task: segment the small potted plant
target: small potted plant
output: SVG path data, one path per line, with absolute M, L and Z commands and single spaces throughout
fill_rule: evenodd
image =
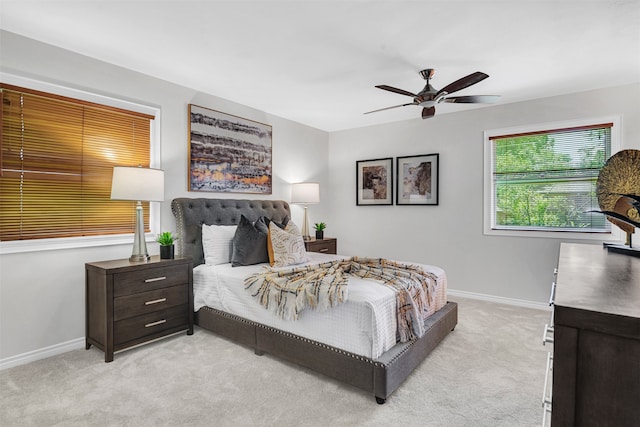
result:
M 326 227 L 326 225 L 323 221 L 319 223 L 315 223 L 314 225 L 315 231 L 315 235 L 317 240 L 322 240 L 324 236 L 324 231 Z
M 171 232 L 163 232 L 158 234 L 156 240 L 160 245 L 160 259 L 174 259 L 174 243 L 177 238 L 173 236 Z

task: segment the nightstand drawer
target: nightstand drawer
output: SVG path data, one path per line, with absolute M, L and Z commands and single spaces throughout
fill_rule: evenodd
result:
M 184 330 L 189 335 L 193 335 L 193 305 L 192 272 L 193 264 L 189 258 L 162 259 L 156 255 L 146 262 L 132 262 L 128 259 L 110 260 L 85 264 L 86 277 L 85 286 L 85 347 L 88 351 L 93 344 L 105 353 L 105 362 L 113 362 L 114 352 Z
M 189 277 L 188 266 L 183 264 L 136 270 L 124 273 L 119 273 L 114 275 L 114 297 L 117 297 L 184 284 L 188 283 Z
M 162 332 L 166 330 L 183 326 L 185 330 L 189 326 L 187 305 L 173 307 L 162 311 L 147 314 L 114 322 L 114 345 L 116 346 L 145 336 Z
M 114 299 L 114 320 L 117 321 L 127 318 L 162 310 L 178 305 L 185 305 L 188 301 L 188 288 L 185 283 L 184 285 L 174 286 L 167 288 L 119 297 Z
M 334 238 L 328 238 L 330 239 L 319 240 L 315 240 L 315 239 L 305 242 L 305 247 L 308 252 L 316 252 L 330 254 L 337 254 L 337 240 Z

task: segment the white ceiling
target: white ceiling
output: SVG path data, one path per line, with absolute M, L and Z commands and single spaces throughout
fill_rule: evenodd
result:
M 363 112 L 409 102 L 411 98 L 374 88 L 378 83 L 394 86 L 416 93 L 425 85 L 418 72 L 426 67 L 438 70 L 431 84 L 438 89 L 476 70 L 490 74 L 490 78 L 455 94 L 501 94 L 501 104 L 640 81 L 640 2 L 636 0 L 610 0 L 396 1 L 270 1 L 143 0 L 133 1 L 98 0 L 0 0 L 0 28 L 45 42 L 328 131 L 332 131 L 420 117 L 420 107 L 410 106 L 367 115 Z M 435 119 L 441 114 L 484 106 L 439 104 Z

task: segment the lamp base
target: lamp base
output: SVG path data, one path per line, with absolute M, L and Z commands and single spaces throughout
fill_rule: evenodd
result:
M 147 262 L 150 260 L 150 256 L 148 255 L 131 255 L 131 256 L 129 259 L 130 262 Z
M 310 233 L 309 235 L 308 214 L 308 206 L 306 203 L 304 206 L 304 215 L 303 224 L 301 232 L 304 241 L 307 241 L 311 240 Z
M 136 223 L 135 228 L 134 243 L 131 257 L 129 259 L 130 262 L 146 262 L 150 260 L 150 257 L 147 250 L 144 232 L 144 226 L 143 211 L 142 204 L 138 200 L 136 208 Z

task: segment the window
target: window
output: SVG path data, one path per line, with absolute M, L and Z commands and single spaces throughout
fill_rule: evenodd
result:
M 0 181 L 0 241 L 4 242 L 33 241 L 45 239 L 78 238 L 132 233 L 135 221 L 134 202 L 109 200 L 113 166 L 120 165 L 130 166 L 139 165 L 148 167 L 152 164 L 151 143 L 154 114 L 130 110 L 13 85 L 2 82 L 1 87 Z M 145 208 L 145 229 L 150 230 L 149 207 L 147 202 Z
M 558 123 L 527 128 L 485 131 L 485 234 L 536 235 L 550 237 L 564 236 L 573 238 L 577 236 L 567 236 L 566 232 L 599 234 L 611 232 L 611 226 L 603 214 L 588 212 L 599 208 L 596 192 L 596 182 L 600 170 L 612 153 L 613 139 L 617 139 L 617 120 L 610 118 L 606 120 L 591 120 L 586 122 Z

